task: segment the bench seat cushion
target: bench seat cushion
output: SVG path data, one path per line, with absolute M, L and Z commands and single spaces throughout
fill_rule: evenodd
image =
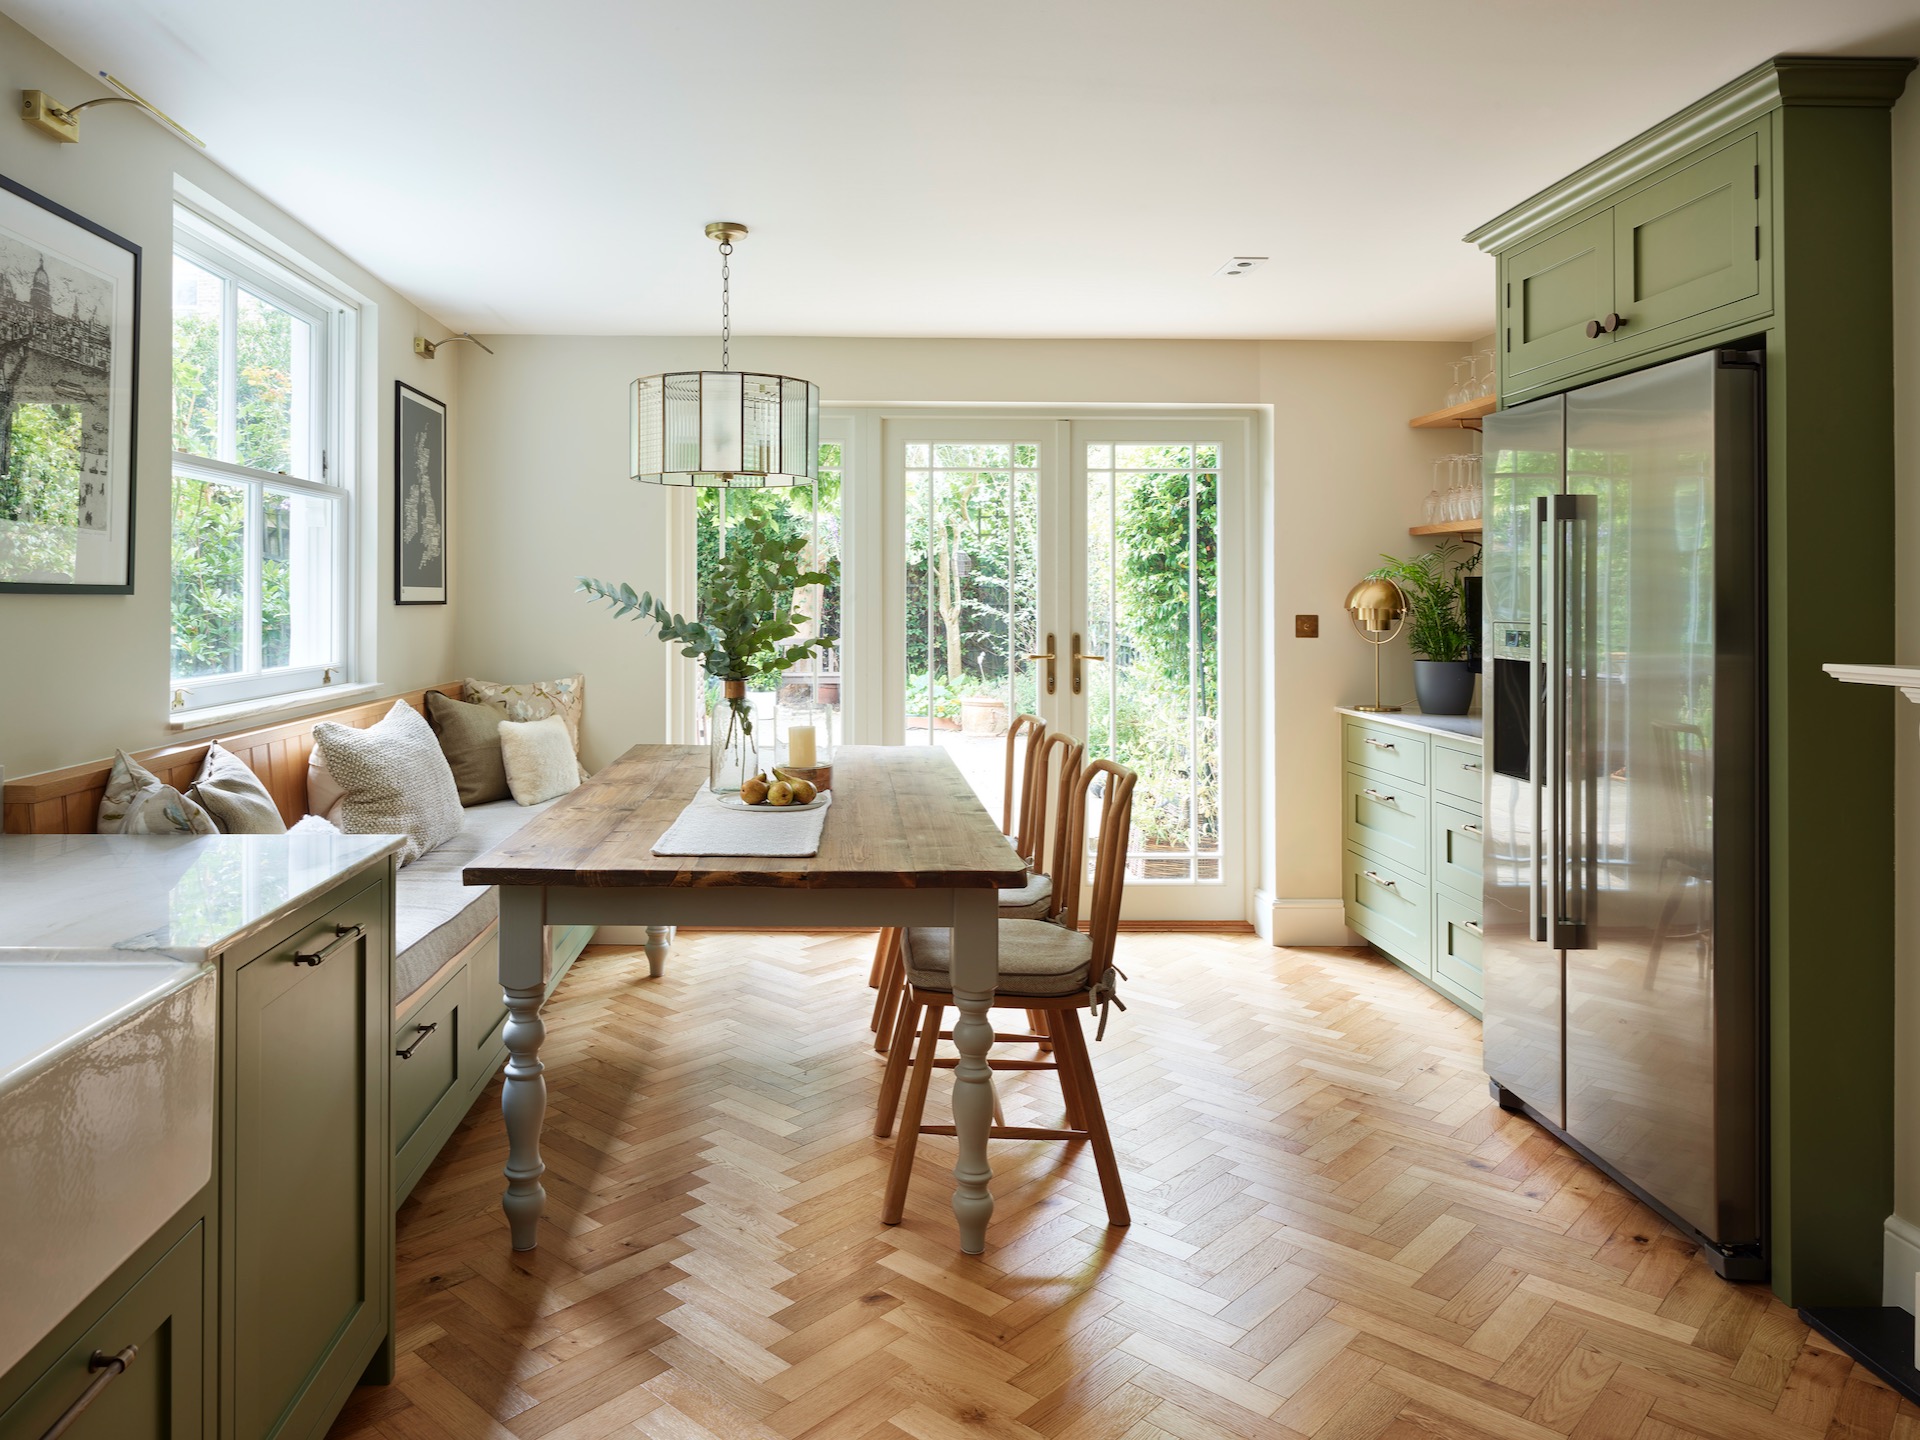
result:
M 525 807 L 506 800 L 465 808 L 459 832 L 399 871 L 395 891 L 396 917 L 394 995 L 396 1004 L 411 996 L 451 958 L 475 939 L 498 915 L 497 891 L 493 887 L 464 885 L 461 875 L 467 865 L 524 826 L 555 802 Z

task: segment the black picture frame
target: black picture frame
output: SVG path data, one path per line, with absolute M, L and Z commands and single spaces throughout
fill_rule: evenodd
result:
M 86 532 L 104 535 L 84 573 L 107 574 L 103 580 L 9 579 L 17 517 L 0 510 L 0 594 L 128 595 L 134 593 L 138 463 L 139 369 L 143 252 L 141 246 L 6 176 L 0 174 L 0 365 L 36 348 L 49 359 L 38 368 L 49 401 L 81 407 L 81 433 L 103 434 L 104 458 L 96 480 L 81 479 L 82 487 L 99 487 L 106 527 L 75 523 L 76 553 Z M 32 402 L 33 385 L 24 402 L 16 390 L 0 408 L 0 507 L 10 502 L 15 407 Z M 22 300 L 11 275 L 21 256 L 38 251 L 40 263 Z M 92 358 L 104 340 L 106 351 L 104 393 L 90 405 Z M 109 318 L 101 322 L 97 296 L 83 319 L 86 288 L 75 282 L 90 279 L 104 284 Z M 50 258 L 62 274 L 53 282 L 45 264 Z M 56 312 L 63 299 L 72 308 L 64 318 Z
M 398 605 L 448 604 L 447 450 L 448 435 L 446 403 L 396 379 L 394 423 L 395 448 L 394 485 L 395 500 L 394 603 Z

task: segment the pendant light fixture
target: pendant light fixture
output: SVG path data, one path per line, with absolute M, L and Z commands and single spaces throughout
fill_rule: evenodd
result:
M 794 377 L 730 370 L 730 259 L 735 243 L 748 229 L 737 222 L 713 222 L 704 228 L 708 237 L 718 241 L 722 262 L 721 369 L 651 375 L 633 381 L 631 407 L 631 474 L 636 481 L 673 486 L 772 488 L 812 482 L 818 477 L 819 393 L 817 385 Z

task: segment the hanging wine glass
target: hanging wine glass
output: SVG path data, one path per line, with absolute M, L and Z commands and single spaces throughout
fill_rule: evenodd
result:
M 1450 362 L 1451 382 L 1447 395 L 1446 404 L 1448 408 L 1461 403 L 1462 389 L 1461 365 L 1459 361 Z
M 1497 394 L 1497 355 L 1492 347 L 1479 352 L 1483 361 L 1481 381 L 1479 391 L 1480 398 L 1494 398 Z

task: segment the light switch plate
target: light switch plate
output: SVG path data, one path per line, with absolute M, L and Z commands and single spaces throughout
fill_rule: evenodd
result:
M 1319 616 L 1315 614 L 1297 614 L 1295 618 L 1295 638 L 1319 638 Z

